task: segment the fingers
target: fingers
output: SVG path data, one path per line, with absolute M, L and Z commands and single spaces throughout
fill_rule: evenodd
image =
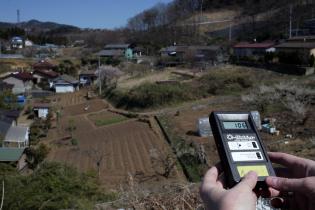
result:
M 289 154 L 276 152 L 268 152 L 269 157 L 271 161 L 271 162 L 279 164 L 285 166 L 289 168 L 293 168 L 298 166 L 305 165 L 305 164 L 308 160 L 294 156 Z
M 292 178 L 297 178 L 295 177 L 294 177 L 291 171 L 293 171 L 286 168 L 280 167 L 275 167 L 274 170 L 277 176 L 279 177 Z
M 266 180 L 267 185 L 270 187 L 275 189 L 275 190 L 288 192 L 291 191 L 296 191 L 298 192 L 303 191 L 303 180 L 305 179 L 292 179 L 276 177 L 267 177 Z
M 219 171 L 217 167 L 215 166 L 214 166 L 210 168 L 205 175 L 204 178 L 203 182 L 206 183 L 207 183 L 211 184 L 216 183 L 217 180 L 219 175 Z
M 281 192 L 277 190 L 270 187 L 268 188 L 269 194 L 268 198 L 269 197 L 276 197 L 281 195 Z
M 255 187 L 257 182 L 258 176 L 257 178 L 257 173 L 252 171 L 250 171 L 242 180 L 237 186 L 236 184 L 236 188 L 243 189 L 248 189 L 253 190 Z
M 204 177 L 202 184 L 200 188 L 200 192 L 202 199 L 203 197 L 207 197 L 211 194 L 218 194 L 216 193 L 212 193 L 219 189 L 223 189 L 223 185 L 217 183 L 219 174 L 218 166 L 212 166 L 207 172 Z

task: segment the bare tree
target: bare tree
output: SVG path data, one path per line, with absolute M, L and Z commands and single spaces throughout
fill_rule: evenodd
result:
M 96 148 L 90 148 L 90 149 L 86 151 L 86 153 L 92 160 L 95 164 L 97 169 L 98 174 L 98 178 L 102 177 L 101 176 L 101 167 L 104 160 L 106 156 L 110 155 L 108 154 L 106 154 L 102 149 Z
M 153 167 L 158 175 L 168 178 L 171 174 L 176 165 L 176 159 L 169 153 L 162 152 L 156 149 L 151 149 L 150 152 L 150 156 Z
M 311 102 L 315 97 L 315 91 L 309 88 L 291 83 L 291 82 L 287 83 L 280 83 L 273 86 L 269 86 L 263 85 L 258 87 L 258 89 L 252 91 L 250 94 L 242 96 L 242 100 L 251 104 L 261 112 L 265 112 L 269 105 L 282 105 L 291 113 L 295 120 L 299 124 L 304 125 L 309 116 L 307 114 L 310 109 Z

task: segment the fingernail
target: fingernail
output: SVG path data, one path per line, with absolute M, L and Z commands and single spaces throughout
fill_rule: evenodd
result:
M 246 177 L 251 178 L 256 178 L 258 176 L 256 172 L 255 171 L 251 171 L 247 173 Z

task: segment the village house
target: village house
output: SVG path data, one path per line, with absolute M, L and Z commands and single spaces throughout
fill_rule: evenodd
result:
M 65 74 L 58 77 L 52 81 L 53 85 L 52 86 L 56 93 L 63 93 L 74 92 L 79 89 L 79 81 L 73 77 L 69 75 L 65 75 Z
M 51 87 L 52 81 L 58 77 L 59 75 L 58 73 L 52 70 L 40 69 L 36 70 L 33 71 L 33 76 L 35 80 L 36 84 L 43 83 L 41 82 L 46 82 L 50 84 L 50 88 Z
M 0 162 L 4 163 L 8 163 L 12 164 L 13 163 L 16 167 L 18 171 L 22 170 L 23 169 L 27 166 L 26 157 L 27 159 L 25 152 L 24 154 L 25 149 L 23 148 L 1 148 L 0 146 Z
M 94 70 L 89 70 L 85 71 L 82 71 L 79 75 L 79 81 L 80 85 L 85 86 L 93 84 L 97 78 L 97 77 Z
M 11 47 L 11 48 L 16 49 L 22 49 L 24 46 L 24 42 L 22 38 L 17 36 L 12 38 L 10 43 Z
M 275 46 L 277 52 L 279 53 L 283 52 L 284 53 L 295 53 L 298 55 L 300 55 L 300 57 L 308 59 L 311 55 L 315 56 L 315 36 L 299 36 L 297 37 L 293 37 L 289 39 L 285 42 Z
M 105 45 L 104 49 L 99 52 L 98 55 L 98 56 L 103 57 L 118 58 L 123 57 L 127 59 L 133 59 L 135 56 L 135 50 L 134 52 L 135 46 L 132 44 L 107 44 L 109 45 Z
M 20 148 L 24 148 L 29 146 L 29 129 L 28 127 L 18 126 L 11 126 L 7 132 L 4 138 L 3 143 L 3 147 L 11 147 Z
M 258 42 L 250 43 L 246 42 L 242 42 L 233 46 L 233 52 L 234 56 L 238 59 L 246 57 L 260 57 L 265 55 L 266 53 L 271 52 L 275 52 L 275 44 L 274 42 L 270 42 L 256 43 Z
M 162 48 L 160 51 L 161 58 L 162 57 L 177 57 L 177 58 L 182 60 L 185 53 L 188 49 L 188 46 L 167 46 L 169 47 Z
M 213 66 L 214 64 L 223 62 L 224 58 L 223 57 L 223 50 L 219 45 L 203 46 L 194 45 L 188 46 L 183 46 L 177 45 L 179 46 L 171 46 L 163 48 L 160 51 L 161 58 L 165 60 L 169 64 L 175 64 L 173 65 L 179 64 L 183 62 L 204 62 L 211 63 Z
M 30 92 L 33 87 L 33 81 L 34 79 L 31 73 L 25 72 L 15 72 L 17 73 L 13 73 L 7 76 L 2 79 L 5 83 L 13 85 L 12 92 L 14 94 L 26 94 Z
M 51 108 L 51 105 L 47 103 L 37 103 L 33 105 L 33 110 L 37 118 L 39 118 L 46 119 L 49 113 L 49 109 Z

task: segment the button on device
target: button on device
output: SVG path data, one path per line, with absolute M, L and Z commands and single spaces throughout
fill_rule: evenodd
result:
M 257 146 L 255 142 L 252 142 L 253 147 L 256 148 L 257 148 Z

